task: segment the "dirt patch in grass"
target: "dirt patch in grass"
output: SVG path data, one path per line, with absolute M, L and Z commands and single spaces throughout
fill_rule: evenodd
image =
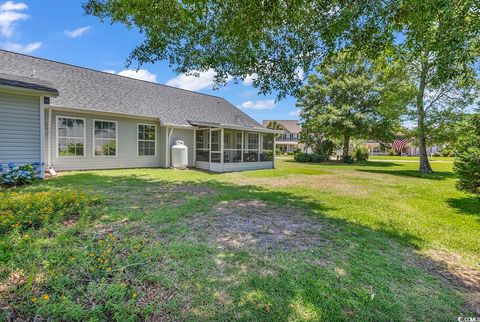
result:
M 214 241 L 223 249 L 241 248 L 254 246 L 273 252 L 277 250 L 304 250 L 316 246 L 325 241 L 322 232 L 324 228 L 324 224 L 318 220 L 308 216 L 297 208 L 283 205 L 273 205 L 257 200 L 239 200 L 219 203 L 215 208 L 214 216 L 197 215 L 190 221 L 189 225 L 204 232 L 208 238 Z
M 461 264 L 461 257 L 457 254 L 449 252 L 437 250 L 432 250 L 427 253 L 428 258 L 420 256 L 411 256 L 407 257 L 410 264 L 421 267 L 422 269 L 447 281 L 451 284 L 459 288 L 467 293 L 467 298 L 470 309 L 474 310 L 477 314 L 480 314 L 480 271 Z

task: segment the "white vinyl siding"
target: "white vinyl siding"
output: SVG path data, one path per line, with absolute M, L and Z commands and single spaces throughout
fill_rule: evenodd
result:
M 0 93 L 0 164 L 5 166 L 10 162 L 20 164 L 36 162 L 40 162 L 41 155 L 40 150 L 40 100 L 38 96 L 33 96 L 5 93 Z
M 165 166 L 165 128 L 161 128 L 158 120 L 150 120 L 134 117 L 112 116 L 108 114 L 102 114 L 73 111 L 57 111 L 53 110 L 52 120 L 53 119 L 51 132 L 52 154 L 52 165 L 56 171 L 69 170 L 112 169 L 152 167 L 161 167 Z M 84 118 L 86 121 L 86 140 L 85 157 L 81 158 L 74 157 L 70 158 L 64 157 L 56 157 L 55 148 L 56 137 L 55 122 L 56 116 L 66 116 L 76 118 Z M 104 120 L 117 122 L 117 157 L 112 157 L 94 156 L 94 132 L 93 128 L 94 124 L 93 120 Z M 137 157 L 137 123 L 153 125 L 157 127 L 157 141 L 156 146 L 157 156 Z M 46 143 L 48 139 L 47 133 L 48 115 L 48 111 L 46 108 L 45 115 L 46 136 L 45 141 Z M 47 149 L 48 145 L 45 144 L 45 156 L 47 156 Z

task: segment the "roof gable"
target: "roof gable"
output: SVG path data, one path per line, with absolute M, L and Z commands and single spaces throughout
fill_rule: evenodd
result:
M 275 122 L 281 126 L 287 131 L 291 133 L 300 133 L 301 129 L 300 125 L 298 120 L 264 120 L 263 122 L 263 126 L 266 127 L 267 127 L 270 122 Z

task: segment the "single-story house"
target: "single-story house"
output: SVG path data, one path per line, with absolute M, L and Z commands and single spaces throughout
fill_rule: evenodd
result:
M 414 144 L 415 140 L 412 138 L 410 139 L 398 139 L 394 140 L 391 144 L 387 144 L 372 140 L 365 141 L 364 145 L 368 148 L 370 155 L 374 156 L 379 155 L 389 155 L 389 150 L 393 150 L 400 156 L 418 156 L 420 153 L 419 148 Z M 440 152 L 443 148 L 440 146 L 427 146 L 426 149 L 427 155 L 429 155 Z
M 274 168 L 275 136 L 278 132 L 267 129 L 223 98 L 167 86 L 26 55 L 0 50 L 0 164 L 5 166 L 9 162 L 20 164 L 39 161 L 57 171 L 70 170 L 132 168 L 145 167 L 171 167 L 171 148 L 177 140 L 182 140 L 188 148 L 188 166 L 216 172 Z

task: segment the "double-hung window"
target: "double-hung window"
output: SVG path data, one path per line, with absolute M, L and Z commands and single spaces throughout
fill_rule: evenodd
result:
M 138 156 L 156 156 L 156 126 L 147 124 L 137 124 L 138 140 Z
M 58 157 L 81 157 L 85 156 L 85 119 L 81 118 L 67 117 L 62 117 L 58 116 L 57 119 L 57 153 Z
M 114 121 L 94 120 L 94 136 L 93 140 L 94 152 L 94 156 L 117 156 L 117 144 L 118 124 Z

